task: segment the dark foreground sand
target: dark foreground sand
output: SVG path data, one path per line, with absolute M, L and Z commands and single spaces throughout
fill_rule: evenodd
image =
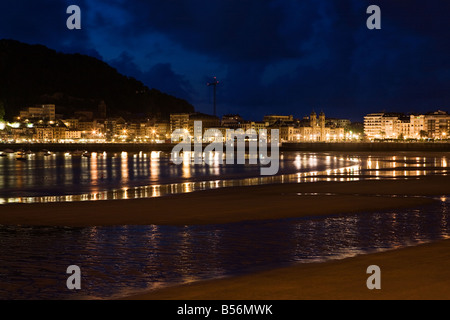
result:
M 230 300 L 307 300 L 311 299 L 330 300 L 334 299 L 347 300 L 362 299 L 366 300 L 379 299 L 435 299 L 446 300 L 450 299 L 450 239 L 436 243 L 423 245 L 373 254 L 359 256 L 342 260 L 323 263 L 304 264 L 262 272 L 244 276 L 201 282 L 159 290 L 140 295 L 126 298 L 132 300 Z M 369 290 L 366 285 L 367 278 L 366 269 L 372 265 L 378 265 L 381 269 L 381 290 Z
M 450 177 L 427 177 L 416 180 L 343 182 L 326 182 L 219 189 L 152 199 L 74 203 L 19 205 L 0 205 L 0 225 L 47 225 L 70 226 L 167 224 L 178 225 L 227 223 L 236 221 L 352 213 L 415 206 L 429 203 L 434 200 L 417 197 L 394 197 L 390 195 L 428 195 L 439 196 L 449 194 Z M 239 277 L 197 283 L 150 292 L 132 299 L 450 299 L 450 240 L 441 242 L 376 254 L 365 255 L 327 263 L 300 265 Z M 382 291 L 369 291 L 366 286 L 366 268 L 373 264 L 380 266 L 382 270 Z M 299 193 L 319 193 L 316 195 L 299 195 Z M 330 192 L 334 195 L 322 195 Z

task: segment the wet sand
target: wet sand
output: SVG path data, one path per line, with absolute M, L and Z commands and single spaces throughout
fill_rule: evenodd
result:
M 434 200 L 421 198 L 392 197 L 392 195 L 443 195 L 448 193 L 450 177 L 423 177 L 417 180 L 338 182 L 323 182 L 226 188 L 176 195 L 167 197 L 144 199 L 64 203 L 30 204 L 9 204 L 0 206 L 0 225 L 75 226 L 73 227 L 91 226 L 134 225 L 176 225 L 217 224 L 253 220 L 261 220 L 349 213 L 418 206 L 432 202 Z
M 243 276 L 201 282 L 163 289 L 136 296 L 126 297 L 132 300 L 280 300 L 348 300 L 401 299 L 414 300 L 432 299 L 445 300 L 450 299 L 450 239 L 440 242 L 384 252 L 359 256 L 342 260 L 323 263 L 302 264 Z M 365 284 L 370 275 L 366 274 L 367 267 L 372 265 L 378 265 L 381 270 L 381 290 L 369 290 Z

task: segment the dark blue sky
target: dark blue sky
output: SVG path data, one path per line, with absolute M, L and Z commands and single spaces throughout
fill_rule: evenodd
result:
M 366 113 L 380 111 L 424 112 L 439 109 L 450 110 L 450 2 L 439 0 L 380 1 L 350 0 L 86 0 L 61 1 L 50 0 L 18 0 L 0 2 L 0 38 L 9 38 L 33 44 L 38 43 L 63 52 L 88 54 L 104 60 L 122 73 L 137 78 L 149 86 L 188 100 L 200 111 L 212 113 L 212 90 L 205 85 L 215 75 L 221 82 L 218 91 L 218 114 L 239 113 L 249 119 L 261 120 L 264 114 L 290 114 L 299 117 L 309 114 L 312 109 L 325 111 L 329 117 L 344 117 L 359 121 Z M 66 8 L 74 3 L 82 10 L 82 30 L 69 31 L 66 27 Z M 368 30 L 366 8 L 372 4 L 380 6 L 382 14 L 382 30 Z

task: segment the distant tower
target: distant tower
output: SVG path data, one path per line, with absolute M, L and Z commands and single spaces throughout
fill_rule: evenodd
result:
M 325 141 L 326 136 L 325 133 L 325 124 L 326 120 L 324 112 L 323 111 L 319 114 L 319 118 L 320 136 L 320 141 Z
M 322 111 L 319 115 L 319 125 L 321 129 L 324 129 L 325 127 L 325 123 L 326 121 L 324 112 Z
M 317 125 L 317 115 L 314 111 L 311 113 L 310 120 L 310 126 L 314 129 Z
M 216 116 L 216 88 L 219 83 L 219 82 L 216 77 L 214 77 L 214 81 L 210 83 L 207 83 L 207 86 L 213 86 L 213 97 L 214 111 L 213 115 Z

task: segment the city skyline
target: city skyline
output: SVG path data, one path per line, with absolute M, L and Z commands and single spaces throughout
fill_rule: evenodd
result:
M 124 118 L 120 116 L 107 116 L 107 105 L 102 101 L 98 107 L 98 111 L 77 111 L 72 114 L 58 114 L 54 104 L 37 105 L 21 110 L 18 116 L 14 117 L 15 122 L 0 121 L 0 142 L 63 142 L 101 143 L 108 142 L 158 143 L 166 143 L 170 141 L 177 130 L 181 130 L 191 138 L 195 136 L 194 132 L 198 122 L 203 129 L 203 133 L 211 128 L 221 136 L 220 142 L 228 141 L 229 134 L 234 134 L 235 130 L 252 131 L 257 135 L 261 130 L 277 129 L 280 134 L 280 143 L 311 142 L 374 141 L 385 140 L 447 140 L 450 134 L 450 114 L 446 111 L 438 110 L 421 114 L 417 113 L 410 114 L 390 112 L 378 112 L 365 115 L 363 123 L 340 118 L 327 117 L 323 111 L 317 113 L 313 110 L 309 115 L 299 118 L 292 115 L 266 114 L 262 120 L 246 119 L 237 114 L 225 115 L 221 117 L 197 112 L 187 113 L 171 113 L 169 119 L 154 117 L 140 117 Z M 202 142 L 211 142 L 209 139 Z

